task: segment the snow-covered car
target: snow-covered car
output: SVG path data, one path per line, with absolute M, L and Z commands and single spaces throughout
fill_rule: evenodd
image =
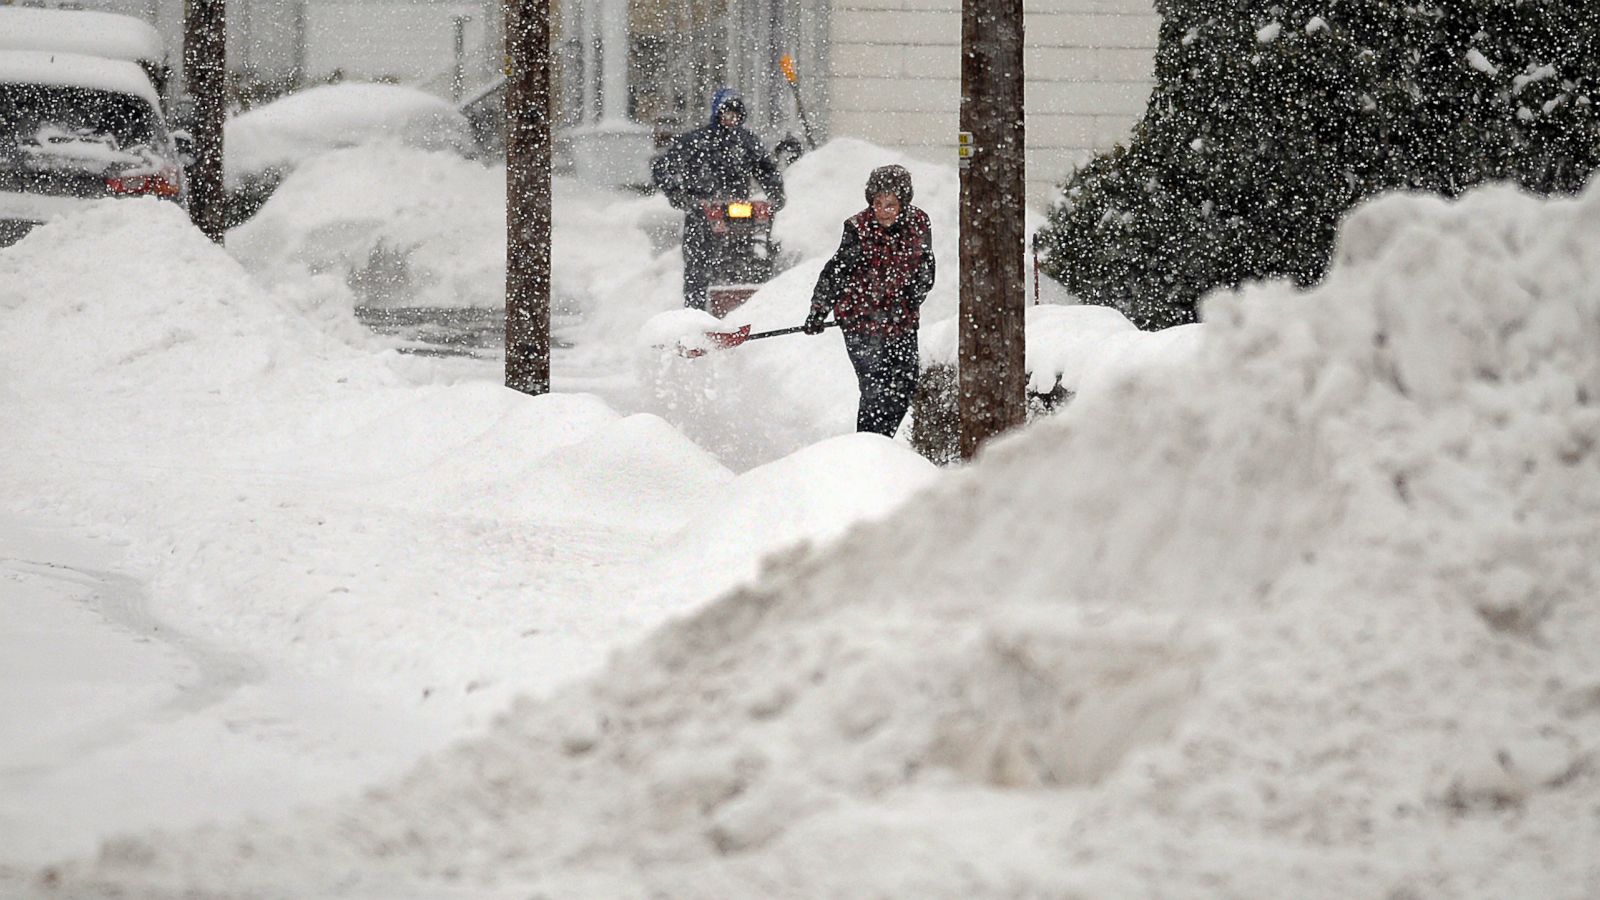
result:
M 238 224 L 255 212 L 287 174 L 315 156 L 342 149 L 388 140 L 419 149 L 448 151 L 475 157 L 478 149 L 468 120 L 452 103 L 418 89 L 396 85 L 369 83 L 343 83 L 311 87 L 229 118 L 224 131 L 225 185 L 230 195 L 229 225 Z
M 148 195 L 184 204 L 186 195 L 179 153 L 165 119 L 157 90 L 146 71 L 131 61 L 60 52 L 30 51 L 0 51 L 0 247 L 15 243 L 37 225 L 73 209 L 106 197 Z
M 130 15 L 78 9 L 51 9 L 0 5 L 0 51 L 34 51 L 72 54 L 127 61 L 139 65 L 162 98 L 163 109 L 170 113 L 171 68 L 163 39 L 155 27 L 148 22 Z

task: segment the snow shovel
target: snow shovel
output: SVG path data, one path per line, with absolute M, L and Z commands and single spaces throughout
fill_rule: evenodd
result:
M 732 332 L 703 332 L 713 349 L 726 349 L 736 347 L 748 341 L 802 332 L 804 325 L 753 333 L 751 333 L 751 326 L 747 324 Z M 706 355 L 711 350 L 702 348 L 679 346 L 680 354 L 690 359 Z M 824 323 L 823 328 L 835 327 L 838 321 L 829 321 Z

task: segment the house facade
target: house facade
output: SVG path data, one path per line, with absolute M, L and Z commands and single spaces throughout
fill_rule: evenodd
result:
M 750 124 L 771 143 L 788 134 L 803 136 L 793 91 L 780 70 L 779 59 L 786 54 L 796 59 L 800 100 L 820 141 L 836 135 L 861 138 L 920 157 L 955 162 L 960 100 L 961 0 L 634 0 L 630 17 L 636 62 L 629 75 L 639 122 L 695 125 L 711 92 L 723 82 L 741 88 L 751 108 Z M 1051 200 L 1059 183 L 1095 153 L 1125 141 L 1144 111 L 1151 89 L 1160 20 L 1150 0 L 1025 0 L 1026 154 L 1029 203 L 1040 208 Z
M 1150 0 L 1025 0 L 1025 34 L 1026 161 L 1029 205 L 1043 207 L 1067 175 L 1097 152 L 1127 141 L 1133 125 L 1142 117 L 1150 94 L 1160 20 Z M 834 0 L 829 29 L 826 108 L 829 134 L 863 138 L 927 158 L 954 161 L 960 102 L 961 0 Z

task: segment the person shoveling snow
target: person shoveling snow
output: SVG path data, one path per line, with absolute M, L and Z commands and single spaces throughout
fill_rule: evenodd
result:
M 913 190 L 910 173 L 898 164 L 877 167 L 869 176 L 864 193 L 869 206 L 844 221 L 841 243 L 816 280 L 808 315 L 803 325 L 752 333 L 750 324 L 729 330 L 710 315 L 691 310 L 661 314 L 648 322 L 641 339 L 654 347 L 674 346 L 680 355 L 694 359 L 715 350 L 736 347 L 748 341 L 801 333 L 815 336 L 838 324 L 861 391 L 855 430 L 894 436 L 909 409 L 918 384 L 919 364 L 917 337 L 921 306 L 935 282 L 936 270 L 929 217 L 911 203 Z
M 909 171 L 897 164 L 876 168 L 869 177 L 864 192 L 869 206 L 845 221 L 840 245 L 819 276 L 804 329 L 810 335 L 821 334 L 831 311 L 843 330 L 846 348 L 857 376 L 861 396 L 856 429 L 893 436 L 908 411 L 917 386 L 919 367 L 917 336 L 921 306 L 935 282 L 936 269 L 929 216 L 912 204 L 913 188 Z

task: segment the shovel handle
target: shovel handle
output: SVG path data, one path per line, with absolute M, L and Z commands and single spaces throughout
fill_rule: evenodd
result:
M 747 341 L 799 332 L 804 330 L 804 325 L 750 334 L 750 325 L 744 325 L 740 329 L 730 332 L 704 332 L 705 337 L 715 348 L 728 349 L 739 346 Z M 706 355 L 709 348 L 697 347 L 686 347 L 680 344 L 679 354 L 689 358 L 695 358 Z M 837 320 L 824 323 L 823 328 L 833 327 L 838 324 Z
M 745 340 L 753 340 L 802 332 L 805 326 L 802 325 L 751 334 L 746 337 Z M 823 329 L 836 326 L 839 323 L 835 320 L 824 323 Z

